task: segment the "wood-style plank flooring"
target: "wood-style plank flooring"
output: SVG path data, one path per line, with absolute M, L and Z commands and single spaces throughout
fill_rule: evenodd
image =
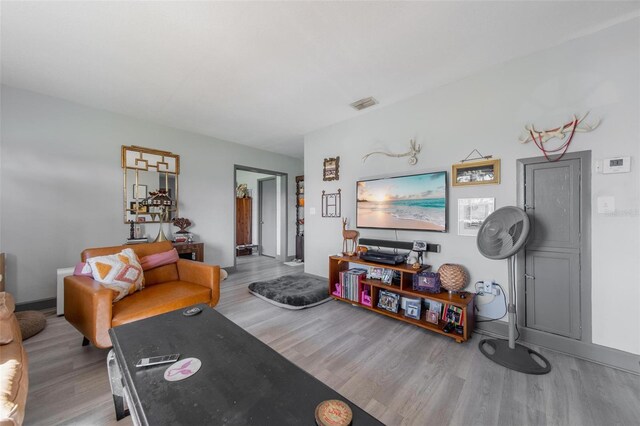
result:
M 640 377 L 536 347 L 552 364 L 552 373 L 542 376 L 530 376 L 505 369 L 485 358 L 477 349 L 478 335 L 466 343 L 458 344 L 451 339 L 334 300 L 308 310 L 292 311 L 276 307 L 250 295 L 247 290 L 248 283 L 302 271 L 302 267 L 290 267 L 264 257 L 251 256 L 238 259 L 238 270 L 222 283 L 221 300 L 216 309 L 293 362 L 330 386 L 388 425 L 636 425 L 640 423 Z M 45 331 L 25 342 L 30 361 L 30 383 L 25 425 L 131 425 L 130 417 L 116 423 L 108 381 L 105 360 L 108 351 L 81 346 L 82 336 L 62 318 L 50 311 Z

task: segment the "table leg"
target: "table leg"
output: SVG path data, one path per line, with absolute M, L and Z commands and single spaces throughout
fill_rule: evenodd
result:
M 107 363 L 109 378 L 114 404 L 116 415 L 116 420 L 120 420 L 129 415 L 129 411 L 126 406 L 122 379 L 120 371 L 116 362 L 113 350 L 108 353 L 107 359 Z

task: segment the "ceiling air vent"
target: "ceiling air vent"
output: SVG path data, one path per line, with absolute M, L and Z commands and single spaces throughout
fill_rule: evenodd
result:
M 357 110 L 362 110 L 372 106 L 378 104 L 378 102 L 375 98 L 371 97 L 367 97 L 350 104 L 350 106 Z

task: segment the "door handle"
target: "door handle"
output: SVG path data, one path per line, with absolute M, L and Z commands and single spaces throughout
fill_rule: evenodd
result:
M 534 210 L 535 208 L 534 206 L 526 204 L 524 204 L 524 210 Z
M 530 279 L 534 280 L 536 278 L 533 276 L 525 273 L 524 275 L 525 279 Z

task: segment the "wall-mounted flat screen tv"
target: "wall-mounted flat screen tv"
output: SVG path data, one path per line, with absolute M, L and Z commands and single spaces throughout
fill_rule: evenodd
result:
M 443 232 L 447 232 L 447 171 L 357 181 L 357 186 L 356 227 L 363 228 L 399 229 Z

